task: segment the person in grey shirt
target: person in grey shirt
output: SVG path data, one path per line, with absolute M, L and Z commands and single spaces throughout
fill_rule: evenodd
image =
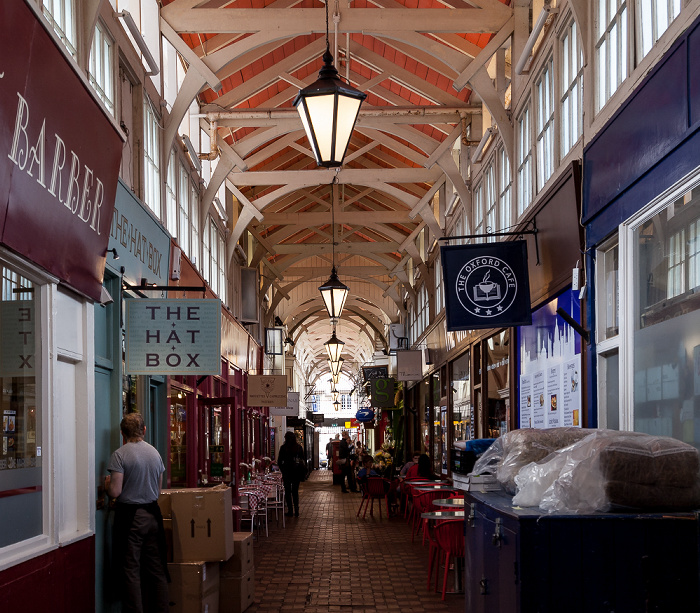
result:
M 157 502 L 165 468 L 161 456 L 155 448 L 143 440 L 146 430 L 142 416 L 138 413 L 128 413 L 122 420 L 120 428 L 126 443 L 112 454 L 107 469 L 111 474 L 105 478 L 105 490 L 109 496 L 116 499 L 113 539 L 115 567 L 120 576 L 118 582 L 122 588 L 122 611 L 127 612 L 144 612 L 165 613 L 169 610 L 167 556 L 162 516 Z

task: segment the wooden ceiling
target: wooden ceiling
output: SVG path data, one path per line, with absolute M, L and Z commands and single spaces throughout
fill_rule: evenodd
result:
M 326 6 L 318 0 L 162 0 L 161 29 L 187 63 L 187 75 L 165 127 L 171 143 L 184 116 L 194 99 L 200 103 L 203 127 L 215 136 L 217 169 L 204 196 L 204 213 L 224 179 L 242 208 L 229 238 L 229 255 L 246 229 L 257 239 L 250 266 L 263 265 L 263 293 L 271 289 L 268 317 L 280 316 L 295 343 L 295 351 L 311 381 L 328 372 L 324 346 L 332 331 L 317 289 L 329 276 L 333 259 L 341 279 L 351 290 L 337 335 L 344 341 L 345 371 L 357 371 L 376 351 L 387 347 L 386 325 L 399 321 L 406 296 L 414 297 L 413 275 L 431 275 L 421 240 L 430 245 L 445 232 L 446 209 L 456 193 L 465 204 L 471 200 L 452 147 L 463 150 L 481 138 L 483 107 L 496 122 L 510 122 L 504 104 L 507 79 L 492 77 L 494 57 L 508 62 L 506 47 L 513 32 L 513 12 L 507 0 L 329 0 L 329 46 L 341 77 L 367 94 L 341 170 L 318 169 L 292 102 L 300 89 L 317 80 L 326 46 Z

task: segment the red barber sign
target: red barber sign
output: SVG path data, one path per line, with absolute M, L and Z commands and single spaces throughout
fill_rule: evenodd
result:
M 89 297 L 99 299 L 121 156 L 122 141 L 119 134 L 36 16 L 23 1 L 0 2 L 0 241 Z

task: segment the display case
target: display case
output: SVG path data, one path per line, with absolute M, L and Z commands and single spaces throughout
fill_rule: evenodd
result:
M 470 613 L 513 613 L 518 612 L 557 613 L 635 613 L 655 611 L 674 612 L 700 610 L 698 570 L 698 512 L 662 513 L 615 512 L 586 515 L 549 515 L 536 509 L 512 508 L 511 497 L 503 493 L 465 492 L 465 573 L 466 611 Z

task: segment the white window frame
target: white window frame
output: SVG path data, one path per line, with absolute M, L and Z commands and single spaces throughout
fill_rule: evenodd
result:
M 178 184 L 178 167 L 179 159 L 177 151 L 173 148 L 170 153 L 166 174 L 165 191 L 165 226 L 168 231 L 174 238 L 178 238 L 178 198 L 177 194 Z
M 111 116 L 115 116 L 115 72 L 114 55 L 115 43 L 102 21 L 98 20 L 95 28 L 89 62 L 88 76 L 89 82 L 95 91 L 98 97 L 103 103 Z
M 598 354 L 613 347 L 616 339 L 619 343 L 620 419 L 620 430 L 634 430 L 634 378 L 624 374 L 632 372 L 634 360 L 634 323 L 635 319 L 634 306 L 634 276 L 635 264 L 633 257 L 635 246 L 634 234 L 637 229 L 685 193 L 700 186 L 700 169 L 696 169 L 656 198 L 632 217 L 619 226 L 619 257 L 620 303 L 619 336 L 602 343 L 596 348 Z
M 177 235 L 179 245 L 183 252 L 191 259 L 190 246 L 190 184 L 191 182 L 188 165 L 180 160 L 179 164 L 178 183 L 178 231 Z
M 638 62 L 642 60 L 651 50 L 654 45 L 680 13 L 682 9 L 682 0 L 636 0 L 635 14 L 636 46 Z
M 583 54 L 579 39 L 579 34 L 576 22 L 572 18 L 559 40 L 560 50 L 559 61 L 560 89 L 559 109 L 560 121 L 560 159 L 564 159 L 581 137 L 583 132 Z
M 496 157 L 492 156 L 484 167 L 482 183 L 483 187 L 483 212 L 485 220 L 485 225 L 484 232 L 489 234 L 500 231 L 500 222 L 498 214 L 498 199 L 496 191 Z M 491 237 L 484 239 L 488 242 L 495 242 L 497 237 Z
M 596 76 L 594 87 L 595 111 L 599 112 L 613 95 L 629 74 L 628 29 L 627 0 L 597 0 L 594 13 L 595 69 Z
M 43 0 L 42 5 L 42 12 L 49 23 L 72 57 L 77 58 L 77 30 L 75 4 L 75 0 Z
M 510 168 L 510 161 L 504 147 L 500 146 L 497 151 L 497 169 L 498 185 L 497 185 L 500 229 L 503 230 L 511 226 L 512 212 L 512 178 Z
M 540 192 L 554 172 L 555 164 L 554 129 L 554 69 L 552 56 L 550 56 L 544 64 L 542 69 L 535 82 L 536 116 L 536 193 Z
M 517 124 L 517 216 L 518 218 L 524 214 L 532 202 L 533 197 L 532 184 L 532 158 L 531 109 L 530 101 L 528 100 L 518 117 Z
M 144 172 L 143 201 L 160 221 L 161 217 L 160 162 L 160 128 L 157 117 L 149 97 L 144 94 L 143 107 L 143 158 Z

